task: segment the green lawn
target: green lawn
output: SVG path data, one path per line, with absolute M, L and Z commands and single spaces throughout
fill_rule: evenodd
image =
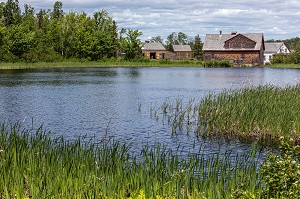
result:
M 276 68 L 300 68 L 300 64 L 270 64 L 272 65 L 268 65 L 265 67 Z

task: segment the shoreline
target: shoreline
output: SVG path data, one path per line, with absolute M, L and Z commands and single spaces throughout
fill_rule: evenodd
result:
M 161 63 L 155 60 L 156 61 L 142 62 L 131 62 L 127 61 L 113 62 L 99 62 L 95 61 L 79 62 L 70 61 L 52 62 L 38 62 L 34 63 L 16 62 L 15 63 L 9 62 L 4 62 L 0 63 L 0 70 L 30 69 L 51 68 L 118 68 L 116 67 L 127 68 L 135 67 L 138 68 L 154 67 L 167 68 L 175 67 L 190 68 L 226 68 L 224 67 L 205 67 L 202 61 L 192 61 L 184 60 L 172 61 L 168 63 Z M 272 65 L 259 66 L 256 68 L 264 68 L 262 67 L 271 68 L 293 68 L 297 69 L 300 68 L 300 64 L 276 64 Z M 243 68 L 249 68 L 247 67 L 240 67 Z M 229 68 L 235 68 L 234 66 Z

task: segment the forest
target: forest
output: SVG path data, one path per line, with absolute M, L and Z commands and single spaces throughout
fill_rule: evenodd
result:
M 121 52 L 125 52 L 128 59 L 133 58 L 137 53 L 140 47 L 141 42 L 138 38 L 142 33 L 137 30 L 128 30 L 122 29 L 119 31 L 116 23 L 106 10 L 102 10 L 94 13 L 90 16 L 83 12 L 78 13 L 73 11 L 66 13 L 63 10 L 63 4 L 60 2 L 55 2 L 52 10 L 46 10 L 42 9 L 37 12 L 32 6 L 25 4 L 22 13 L 17 0 L 8 0 L 5 4 L 3 1 L 0 5 L 0 60 L 5 62 L 24 61 L 28 62 L 43 61 L 60 61 L 63 59 L 76 59 L 99 60 L 105 58 L 115 57 Z

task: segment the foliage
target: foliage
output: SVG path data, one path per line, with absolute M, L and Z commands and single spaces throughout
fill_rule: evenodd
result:
M 167 38 L 166 44 L 167 44 L 166 46 L 167 50 L 172 50 L 172 45 L 184 45 L 188 44 L 189 40 L 188 42 L 188 37 L 185 33 L 181 32 L 175 33 L 177 32 L 174 32 L 170 34 Z
M 141 32 L 137 30 L 128 30 L 125 34 L 127 35 L 120 41 L 122 42 L 121 44 L 125 50 L 125 57 L 128 61 L 128 59 L 133 59 L 137 56 L 141 49 L 141 43 L 140 39 L 137 38 L 142 35 L 142 32 Z
M 225 61 L 208 61 L 204 62 L 204 67 L 211 68 L 226 67 L 232 67 L 232 66 L 228 60 L 223 60 Z
M 276 145 L 280 136 L 288 136 L 295 139 L 295 143 L 300 143 L 300 116 L 298 107 L 300 106 L 300 84 L 293 86 L 287 86 L 283 88 L 269 85 L 256 87 L 252 87 L 229 91 L 228 90 L 205 96 L 199 103 L 192 99 L 186 104 L 179 100 L 174 103 L 167 100 L 158 108 L 152 106 L 150 112 L 152 117 L 158 120 L 160 116 L 171 125 L 173 134 L 183 131 L 187 133 L 192 132 L 199 136 L 208 137 L 220 136 L 229 139 L 237 139 L 248 142 L 256 141 L 265 144 L 269 144 Z
M 193 47 L 192 51 L 193 49 L 193 57 L 197 59 L 198 60 L 203 60 L 203 52 L 202 47 L 203 49 L 203 42 L 202 44 L 201 39 L 199 35 L 199 34 L 195 37 Z
M 281 154 L 273 154 L 269 156 L 267 160 L 263 164 L 261 171 L 263 176 L 262 180 L 266 185 L 265 194 L 272 198 L 296 198 L 294 199 L 300 198 L 300 145 L 295 145 L 294 140 L 292 139 L 288 140 L 282 137 L 281 136 L 280 143 L 280 150 Z
M 0 198 L 123 198 L 225 198 L 229 198 L 233 192 L 234 188 L 243 182 L 242 176 L 249 176 L 248 190 L 254 190 L 259 195 L 263 187 L 255 185 L 260 177 L 257 173 L 257 163 L 247 154 L 238 154 L 234 159 L 230 153 L 210 155 L 202 154 L 187 154 L 185 159 L 179 152 L 174 152 L 163 145 L 157 144 L 153 146 L 144 145 L 143 149 L 136 153 L 131 152 L 131 147 L 127 144 L 111 140 L 104 136 L 100 139 L 80 137 L 70 142 L 63 137 L 57 137 L 53 134 L 45 131 L 41 127 L 36 130 L 23 129 L 19 124 L 12 125 L 0 124 Z
M 118 53 L 126 51 L 128 59 L 134 58 L 140 43 L 138 37 L 142 34 L 137 30 L 128 31 L 127 35 L 123 40 L 118 37 L 117 23 L 112 18 L 106 10 L 97 11 L 93 13 L 92 17 L 83 12 L 78 13 L 73 11 L 66 13 L 63 10 L 63 3 L 58 1 L 54 3 L 53 10 L 39 10 L 35 16 L 35 8 L 27 4 L 24 5 L 24 11 L 21 15 L 21 10 L 19 6 L 18 0 L 8 0 L 5 4 L 3 1 L 0 5 L 0 44 L 2 48 L 0 54 L 0 61 L 10 61 L 14 62 L 19 61 L 33 62 L 46 61 L 59 61 L 63 59 L 83 59 L 95 61 L 105 58 L 116 57 Z M 123 44 L 126 46 L 121 46 Z
M 163 40 L 161 36 L 156 36 L 154 37 L 150 37 L 152 38 L 148 41 L 151 42 L 158 42 L 163 44 Z

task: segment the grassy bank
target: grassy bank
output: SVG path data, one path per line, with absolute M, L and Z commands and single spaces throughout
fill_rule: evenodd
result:
M 218 94 L 212 94 L 208 95 L 200 102 L 192 100 L 185 104 L 178 99 L 176 102 L 166 101 L 159 107 L 151 107 L 150 113 L 157 121 L 161 118 L 172 126 L 174 134 L 180 131 L 185 131 L 189 132 L 194 131 L 197 135 L 208 136 L 222 136 L 230 139 L 237 138 L 247 141 L 259 140 L 259 141 L 276 143 L 281 136 L 293 138 L 296 144 L 300 144 L 300 85 L 282 88 L 271 86 L 261 86 L 232 91 L 225 91 Z
M 133 62 L 127 61 L 105 62 L 88 61 L 84 62 L 65 61 L 63 62 L 48 62 L 26 63 L 0 63 L 0 69 L 20 69 L 41 68 L 74 68 L 95 67 L 101 68 L 120 67 L 202 67 L 204 66 L 200 63 L 192 62 L 191 63 L 187 62 L 186 63 L 177 61 L 179 62 L 172 61 L 172 64 L 168 63 L 165 63 L 157 61 L 141 62 L 137 61 Z
M 269 65 L 265 66 L 265 67 L 274 68 L 300 68 L 300 64 L 273 64 Z
M 1 125 L 0 130 L 0 198 L 215 198 L 238 198 L 239 192 L 254 193 L 259 197 L 262 192 L 263 185 L 259 183 L 260 179 L 260 174 L 257 169 L 259 164 L 252 158 L 255 151 L 251 154 L 240 154 L 233 158 L 234 154 L 229 153 L 222 156 L 218 154 L 208 157 L 200 154 L 188 155 L 185 160 L 161 144 L 151 148 L 145 145 L 141 152 L 134 154 L 129 152 L 130 146 L 118 142 L 103 140 L 97 141 L 80 138 L 72 142 L 67 141 L 62 137 L 51 139 L 49 134 L 40 129 L 36 132 L 22 130 L 19 125 L 9 126 Z
M 66 68 L 70 67 L 74 68 L 85 67 L 97 67 L 101 68 L 118 67 L 231 67 L 228 61 L 220 61 L 206 62 L 194 60 L 152 60 L 140 58 L 135 60 L 130 61 L 113 59 L 104 61 L 82 61 L 82 60 L 54 62 L 44 62 L 28 63 L 24 62 L 8 63 L 3 63 L 5 62 L 0 63 L 0 69 L 20 69 L 41 68 Z
M 161 67 L 165 68 L 170 67 L 201 67 L 199 68 L 205 67 L 209 68 L 226 67 L 232 67 L 229 62 L 223 61 L 218 61 L 206 62 L 194 60 L 155 60 L 139 59 L 131 61 L 122 60 L 118 60 L 114 60 L 104 61 L 88 61 L 76 60 L 52 62 L 38 62 L 34 63 L 20 62 L 11 63 L 5 62 L 0 62 L 0 69 L 22 69 L 45 68 L 73 68 L 96 67 L 100 68 L 121 67 Z M 300 65 L 294 64 L 271 64 L 264 67 L 275 68 L 300 68 Z

